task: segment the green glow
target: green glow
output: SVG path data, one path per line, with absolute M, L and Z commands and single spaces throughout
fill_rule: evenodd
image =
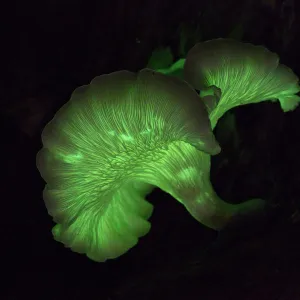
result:
M 150 230 L 150 224 L 147 220 L 151 215 L 153 208 L 144 198 L 156 185 L 173 196 L 184 205 L 187 200 L 183 197 L 197 199 L 198 187 L 201 182 L 201 151 L 216 155 L 220 150 L 212 132 L 205 107 L 194 90 L 184 81 L 149 70 L 143 70 L 136 74 L 126 71 L 122 71 L 97 77 L 88 85 L 75 89 L 70 101 L 63 106 L 45 128 L 42 134 L 43 147 L 37 155 L 37 166 L 47 184 L 44 190 L 43 195 L 48 212 L 57 224 L 53 229 L 54 238 L 74 251 L 85 254 L 93 260 L 102 261 L 120 256 L 137 243 L 138 239 Z
M 42 135 L 43 147 L 37 155 L 37 165 L 47 184 L 44 191 L 44 199 L 49 213 L 57 224 L 53 229 L 54 238 L 74 251 L 87 254 L 92 260 L 103 261 L 120 256 L 137 243 L 139 238 L 150 230 L 149 218 L 153 210 L 152 205 L 145 200 L 145 196 L 156 186 L 170 194 L 185 206 L 192 216 L 205 225 L 217 230 L 223 228 L 234 216 L 257 211 L 265 205 L 262 199 L 254 199 L 238 205 L 232 205 L 221 200 L 215 192 L 210 181 L 210 156 L 218 153 L 220 149 L 212 134 L 209 118 L 213 129 L 223 113 L 236 106 L 268 100 L 278 99 L 283 110 L 288 111 L 294 109 L 300 100 L 295 94 L 299 91 L 298 79 L 290 69 L 278 63 L 278 57 L 264 48 L 223 39 L 197 44 L 189 53 L 187 59 L 181 59 L 173 64 L 157 65 L 157 69 L 161 74 L 148 70 L 142 70 L 137 74 L 123 71 L 97 77 L 88 85 L 75 89 L 70 101 L 59 110 L 53 119 L 45 128 Z M 188 84 L 181 80 L 165 75 L 183 76 L 183 65 L 186 80 L 196 89 L 200 90 L 200 98 Z
M 299 103 L 300 97 L 296 95 L 300 90 L 297 76 L 287 67 L 279 63 L 279 57 L 274 53 L 263 47 L 228 39 L 217 39 L 196 44 L 188 53 L 184 69 L 185 78 L 195 89 L 202 90 L 206 90 L 213 86 L 220 88 L 222 95 L 217 107 L 210 114 L 211 123 L 213 128 L 225 112 L 237 106 L 269 100 L 279 100 L 281 107 L 284 112 L 295 109 Z
M 168 68 L 173 62 L 173 55 L 171 50 L 170 47 L 166 47 L 166 48 L 161 47 L 159 48 L 154 50 L 152 53 L 147 65 L 148 66 L 146 67 L 154 70 Z
M 174 76 L 179 78 L 183 78 L 184 76 L 183 72 L 185 61 L 184 57 L 172 63 L 169 67 L 164 68 L 156 69 L 156 71 L 166 75 L 169 75 Z
M 207 107 L 213 130 L 224 113 L 234 107 L 251 103 L 257 103 L 262 101 L 278 99 L 284 112 L 295 109 L 299 102 L 299 96 L 295 95 L 300 90 L 297 76 L 286 66 L 279 64 L 279 57 L 265 48 L 226 39 L 219 39 L 196 44 L 188 54 L 184 68 L 185 79 L 196 89 L 200 90 L 200 96 Z M 199 192 L 196 200 L 187 195 L 178 195 L 189 200 L 183 202 L 188 211 L 199 221 L 208 226 L 215 229 L 222 229 L 234 216 L 252 213 L 261 210 L 266 203 L 260 199 L 253 199 L 240 204 L 234 205 L 222 201 L 214 191 L 209 178 L 210 168 L 210 156 L 200 151 L 198 159 L 201 163 L 202 178 L 197 187 Z
M 170 75 L 183 79 L 183 71 L 185 62 L 185 58 L 181 58 L 174 62 L 174 58 L 170 48 L 168 47 L 166 48 L 159 48 L 153 51 L 148 63 L 147 67 L 161 73 L 166 75 Z

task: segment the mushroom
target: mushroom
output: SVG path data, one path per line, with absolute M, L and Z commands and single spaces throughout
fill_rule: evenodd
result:
M 128 71 L 120 71 L 97 77 L 88 85 L 77 88 L 73 93 L 70 99 L 56 114 L 43 130 L 42 137 L 43 147 L 37 155 L 37 166 L 46 183 L 43 195 L 48 212 L 56 223 L 52 231 L 55 239 L 76 252 L 85 254 L 90 258 L 99 262 L 118 257 L 138 243 L 138 238 L 146 234 L 151 229 L 148 220 L 152 213 L 153 207 L 144 197 L 156 186 L 170 194 L 191 212 L 199 196 L 203 192 L 201 182 L 203 174 L 202 169 L 201 154 L 214 155 L 220 152 L 220 148 L 213 135 L 205 106 L 191 86 L 180 79 L 145 69 L 136 74 Z M 204 220 L 207 214 L 204 207 Z M 196 214 L 199 220 L 201 211 Z

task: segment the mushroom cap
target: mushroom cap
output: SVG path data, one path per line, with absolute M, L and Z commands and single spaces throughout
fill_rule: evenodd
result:
M 173 170 L 186 165 L 189 161 L 181 149 L 187 149 L 192 155 L 200 150 L 216 155 L 220 149 L 211 130 L 207 112 L 197 93 L 184 81 L 149 70 L 145 69 L 136 74 L 128 71 L 120 71 L 97 77 L 88 85 L 77 88 L 69 100 L 46 126 L 42 134 L 43 147 L 37 155 L 37 167 L 47 183 L 43 194 L 48 212 L 57 224 L 53 230 L 54 238 L 78 253 L 85 253 L 93 260 L 102 261 L 119 256 L 135 245 L 140 237 L 146 234 L 150 229 L 150 223 L 146 220 L 150 217 L 153 207 L 143 198 L 156 186 L 168 189 L 174 176 Z
M 300 90 L 298 78 L 291 69 L 279 63 L 279 56 L 264 47 L 229 39 L 220 38 L 203 42 L 197 44 L 189 51 L 185 62 L 184 71 L 184 78 L 188 82 L 196 89 L 201 91 L 213 86 L 218 87 L 221 91 L 221 98 L 215 110 L 210 113 L 210 117 L 213 128 L 218 120 L 227 110 L 237 106 L 269 100 L 279 100 L 281 106 L 284 112 L 295 109 L 299 102 L 300 98 L 296 95 Z

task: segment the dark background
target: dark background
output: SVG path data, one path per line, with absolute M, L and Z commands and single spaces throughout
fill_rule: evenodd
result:
M 136 71 L 146 66 L 153 49 L 170 46 L 175 57 L 180 57 L 179 43 L 182 32 L 188 39 L 187 48 L 197 41 L 229 36 L 256 44 L 261 44 L 278 53 L 282 62 L 292 68 L 300 76 L 300 4 L 297 0 L 278 1 L 274 0 L 254 1 L 211 0 L 201 1 L 187 0 L 176 3 L 172 1 L 135 1 L 130 0 L 90 1 L 12 1 L 2 8 L 3 17 L 2 54 L 1 134 L 2 170 L 1 224 L 2 276 L 0 294 L 1 299 L 155 299 L 242 299 L 293 300 L 300 299 L 299 270 L 300 266 L 299 245 L 300 221 L 300 143 L 300 107 L 293 112 L 284 114 L 277 103 L 262 103 L 235 109 L 221 120 L 225 130 L 218 126 L 216 132 L 224 151 L 212 160 L 212 181 L 220 196 L 227 201 L 238 202 L 253 197 L 261 197 L 268 201 L 270 209 L 264 217 L 245 222 L 219 235 L 194 220 L 183 207 L 168 195 L 157 189 L 148 198 L 156 206 L 152 218 L 152 230 L 136 247 L 120 258 L 100 265 L 83 256 L 72 252 L 53 240 L 51 235 L 52 221 L 48 215 L 42 199 L 43 182 L 35 166 L 35 155 L 41 147 L 40 135 L 44 126 L 69 98 L 71 93 L 77 86 L 86 84 L 97 75 L 123 69 Z

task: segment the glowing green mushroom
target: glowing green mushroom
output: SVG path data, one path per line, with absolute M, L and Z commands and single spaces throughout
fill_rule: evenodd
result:
M 281 107 L 284 112 L 294 110 L 300 102 L 300 96 L 294 95 L 300 91 L 299 81 L 298 78 L 291 69 L 279 63 L 279 57 L 274 53 L 263 47 L 228 39 L 216 39 L 196 44 L 189 52 L 185 61 L 184 72 L 184 77 L 195 89 L 200 90 L 200 96 L 203 97 L 211 90 L 211 96 L 215 92 L 210 89 L 214 86 L 218 88 L 221 92 L 218 96 L 216 95 L 215 107 L 210 110 L 210 120 L 214 129 L 218 120 L 223 116 L 225 112 L 237 106 L 253 103 L 257 103 L 268 100 L 279 100 Z
M 287 67 L 279 63 L 279 57 L 263 47 L 227 39 L 217 39 L 197 44 L 190 50 L 187 56 L 184 68 L 185 79 L 196 89 L 200 91 L 200 96 L 206 105 L 213 130 L 224 113 L 234 107 L 251 103 L 256 103 L 267 100 L 279 100 L 281 107 L 284 112 L 295 109 L 299 102 L 300 97 L 295 94 L 300 90 L 297 76 Z M 187 208 L 194 217 L 211 228 L 222 229 L 235 217 L 244 215 L 261 210 L 266 202 L 260 199 L 253 199 L 240 204 L 233 205 L 225 202 L 220 199 L 212 187 L 209 176 L 210 170 L 210 156 L 204 153 L 199 153 L 203 175 L 198 188 L 202 192 L 197 194 L 198 198 Z
M 43 147 L 37 155 L 37 166 L 47 184 L 43 194 L 48 212 L 57 224 L 53 229 L 54 238 L 76 252 L 83 253 L 95 261 L 103 261 L 120 256 L 137 243 L 138 239 L 150 230 L 149 218 L 152 212 L 152 205 L 145 200 L 145 195 L 156 186 L 172 195 L 192 212 L 194 203 L 202 192 L 202 178 L 208 175 L 202 172 L 202 153 L 217 154 L 220 150 L 212 132 L 206 110 L 197 93 L 184 81 L 145 69 L 136 74 L 126 71 L 122 71 L 96 77 L 89 85 L 83 86 L 75 90 L 69 102 L 64 105 L 45 128 L 42 134 Z M 207 214 L 203 206 L 204 221 Z

